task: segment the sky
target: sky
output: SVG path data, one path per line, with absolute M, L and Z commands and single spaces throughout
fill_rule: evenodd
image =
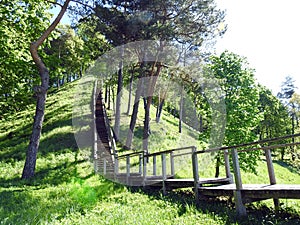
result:
M 228 50 L 242 56 L 246 57 L 250 67 L 255 69 L 255 76 L 258 82 L 272 90 L 274 95 L 280 91 L 280 86 L 284 79 L 287 75 L 292 76 L 296 82 L 295 83 L 298 88 L 297 92 L 300 93 L 300 63 L 299 59 L 300 49 L 300 15 L 299 11 L 300 7 L 300 0 L 287 0 L 283 1 L 277 0 L 216 0 L 218 7 L 226 10 L 226 22 L 228 29 L 222 39 L 218 40 L 216 47 L 216 53 L 219 54 L 225 50 Z

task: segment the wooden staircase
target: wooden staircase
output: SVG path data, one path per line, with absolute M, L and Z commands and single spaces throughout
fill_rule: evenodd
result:
M 102 99 L 102 92 L 100 91 L 96 99 L 95 112 L 95 122 L 97 134 L 97 149 L 95 155 L 95 159 L 96 171 L 101 174 L 110 179 L 114 177 L 114 164 L 112 150 L 111 142 L 109 138 L 109 125 L 106 124 L 106 114 Z

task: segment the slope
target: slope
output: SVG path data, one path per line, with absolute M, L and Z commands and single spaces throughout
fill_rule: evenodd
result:
M 299 224 L 299 215 L 295 214 L 296 209 L 292 207 L 280 214 L 276 214 L 269 209 L 250 210 L 249 218 L 244 221 L 236 222 L 235 217 L 235 210 L 225 201 L 210 201 L 197 208 L 193 204 L 193 196 L 188 192 L 169 193 L 166 197 L 155 193 L 148 193 L 130 190 L 125 187 L 106 180 L 94 173 L 91 158 L 91 149 L 78 149 L 74 137 L 74 128 L 72 128 L 72 107 L 76 99 L 73 98 L 79 81 L 77 81 L 66 85 L 59 90 L 52 90 L 49 94 L 46 110 L 45 121 L 41 143 L 38 155 L 36 174 L 35 178 L 29 181 L 21 181 L 20 179 L 33 118 L 34 106 L 28 106 L 28 110 L 11 115 L 5 120 L 1 120 L 0 127 L 0 218 L 1 224 L 250 224 L 261 224 L 262 220 L 271 224 Z

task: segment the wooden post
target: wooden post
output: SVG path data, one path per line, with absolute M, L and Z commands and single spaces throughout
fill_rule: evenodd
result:
M 156 172 L 157 166 L 156 155 L 153 155 L 153 175 L 156 176 L 157 174 L 157 170 Z
M 268 170 L 270 184 L 272 185 L 276 184 L 276 180 L 273 164 L 271 153 L 270 149 L 266 149 L 265 152 L 266 159 Z M 279 210 L 279 204 L 280 206 L 279 199 L 274 198 L 273 200 L 274 204 L 275 210 Z
M 117 180 L 117 175 L 119 172 L 119 162 L 118 157 L 115 157 L 114 172 L 114 179 Z
M 126 156 L 126 184 L 129 185 L 130 170 L 130 156 Z
M 146 184 L 147 169 L 147 155 L 146 157 L 147 153 L 148 152 L 144 151 L 143 156 L 143 186 L 147 185 Z
M 93 100 L 93 107 L 92 111 L 93 115 L 93 131 L 94 141 L 93 145 L 94 155 L 94 169 L 96 173 L 98 172 L 98 168 L 97 161 L 96 161 L 98 158 L 97 154 L 98 152 L 97 147 L 98 149 L 97 137 L 96 120 L 96 114 L 95 116 L 96 108 L 96 101 L 97 95 L 96 97 L 97 89 L 97 81 L 96 79 L 94 87 Z
M 142 154 L 139 154 L 139 174 L 142 174 L 142 170 L 143 158 Z
M 119 170 L 119 161 L 117 157 L 116 156 L 115 161 L 114 170 L 115 174 L 118 174 Z
M 166 188 L 165 181 L 167 176 L 166 173 L 166 154 L 164 153 L 161 155 L 162 159 L 162 170 L 163 186 L 163 194 L 166 195 Z
M 173 154 L 175 153 L 171 152 L 170 154 L 170 158 L 171 170 L 171 174 L 174 178 L 175 174 L 175 169 L 174 162 L 174 158 Z
M 199 192 L 198 187 L 199 189 L 198 185 L 199 179 L 198 162 L 198 158 L 197 154 L 196 150 L 197 151 L 196 147 L 192 147 L 192 160 L 193 172 L 194 184 L 194 188 L 196 203 L 198 206 L 199 202 Z
M 240 169 L 238 157 L 238 153 L 236 149 L 232 149 L 232 153 L 233 165 L 235 181 L 236 186 L 236 190 L 234 193 L 235 203 L 237 215 L 242 217 L 247 215 L 246 209 L 243 203 L 242 193 L 241 192 L 243 188 L 242 185 L 242 183 Z
M 229 153 L 228 150 L 225 150 L 224 153 L 225 169 L 226 173 L 226 177 L 230 179 L 230 183 L 233 183 L 232 176 L 230 169 Z

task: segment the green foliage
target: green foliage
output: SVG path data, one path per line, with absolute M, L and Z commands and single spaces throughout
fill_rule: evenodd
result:
M 211 59 L 211 63 L 209 67 L 214 75 L 220 82 L 221 89 L 225 94 L 225 100 L 227 117 L 224 144 L 228 146 L 250 142 L 256 140 L 257 136 L 255 130 L 262 118 L 262 114 L 260 113 L 258 108 L 259 104 L 259 91 L 254 78 L 254 71 L 250 68 L 248 66 L 247 60 L 233 53 L 225 51 L 218 57 L 214 55 Z M 245 170 L 249 170 L 255 172 L 256 161 L 259 156 L 259 152 L 252 151 L 240 154 L 241 168 Z
M 114 1 L 109 0 L 99 2 L 93 12 L 87 11 L 87 17 L 92 14 L 98 16 L 97 29 L 115 46 L 134 41 L 155 39 L 156 40 L 173 41 L 175 40 L 181 43 L 191 43 L 195 46 L 201 46 L 203 41 L 213 38 L 221 33 L 216 32 L 219 24 L 224 21 L 224 12 L 217 9 L 213 0 L 206 1 L 182 0 L 176 0 L 160 1 L 162 0 L 146 1 L 141 0 L 135 1 Z
M 44 1 L 19 1 L 15 0 L 11 1 L 3 0 L 0 5 L 0 109 L 2 113 L 10 111 L 17 111 L 24 108 L 28 103 L 32 102 L 32 87 L 37 84 L 36 77 L 37 72 L 32 62 L 29 50 L 29 46 L 31 42 L 37 39 L 49 24 L 49 13 L 45 12 L 49 8 L 49 4 Z
M 260 139 L 272 138 L 277 137 L 284 136 L 290 134 L 291 126 L 289 117 L 287 109 L 280 101 L 280 100 L 273 95 L 270 90 L 265 87 L 259 86 L 259 110 L 263 115 L 263 119 L 260 123 L 258 128 L 258 132 L 260 136 Z

